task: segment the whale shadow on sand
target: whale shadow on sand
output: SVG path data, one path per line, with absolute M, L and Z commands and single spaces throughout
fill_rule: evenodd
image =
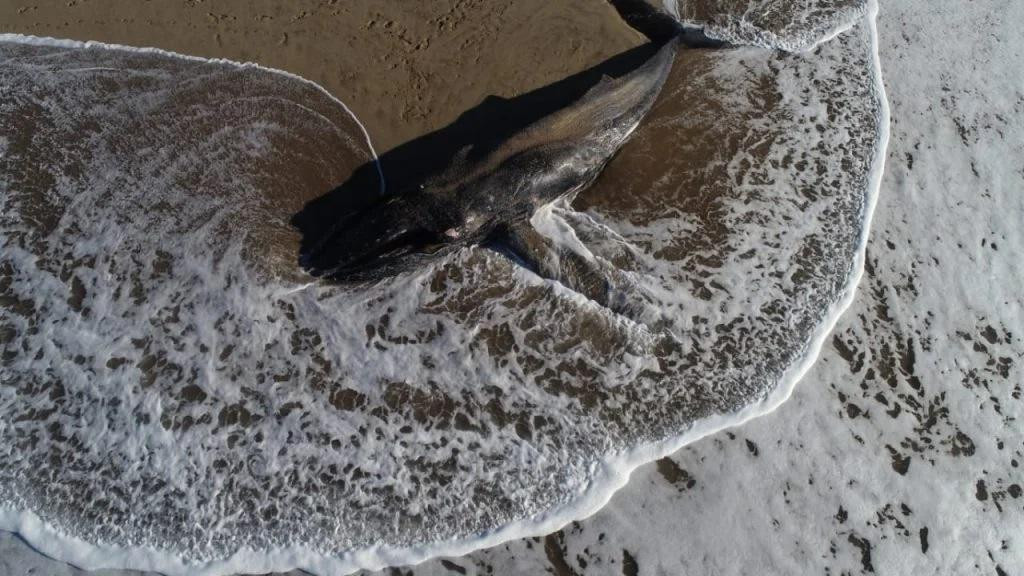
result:
M 439 173 L 461 154 L 468 154 L 468 162 L 485 157 L 508 139 L 532 124 L 576 102 L 605 77 L 621 77 L 643 65 L 671 38 L 680 38 L 680 48 L 689 49 L 719 48 L 723 43 L 707 38 L 699 30 L 683 29 L 669 16 L 650 12 L 642 0 L 614 0 L 612 4 L 627 23 L 649 38 L 649 42 L 616 55 L 592 67 L 547 85 L 511 98 L 488 96 L 478 105 L 464 112 L 451 124 L 402 144 L 380 155 L 377 162 L 367 162 L 355 170 L 350 178 L 325 194 L 309 202 L 291 218 L 291 223 L 302 235 L 298 259 L 300 266 L 314 274 L 329 280 L 343 280 L 330 275 L 338 256 L 327 240 L 342 222 L 350 221 L 377 204 L 417 187 L 429 177 Z M 385 183 L 381 185 L 382 172 Z

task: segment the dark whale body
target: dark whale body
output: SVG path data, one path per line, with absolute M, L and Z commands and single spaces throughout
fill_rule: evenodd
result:
M 511 255 L 540 274 L 566 282 L 556 263 L 567 258 L 548 258 L 545 253 L 553 248 L 528 222 L 539 208 L 561 200 L 568 201 L 592 183 L 652 107 L 669 73 L 677 51 L 678 39 L 670 38 L 643 65 L 616 79 L 605 77 L 579 100 L 537 121 L 478 156 L 470 146 L 462 150 L 446 168 L 415 186 L 337 221 L 331 233 L 304 256 L 308 268 L 338 281 L 371 281 L 397 274 L 466 246 L 489 245 Z M 602 300 L 603 280 L 580 280 L 588 274 L 579 275 L 569 283 L 593 299 Z M 589 268 L 581 255 L 570 255 L 573 271 Z

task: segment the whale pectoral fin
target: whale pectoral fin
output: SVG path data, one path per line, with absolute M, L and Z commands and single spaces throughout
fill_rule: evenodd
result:
M 612 287 L 609 277 L 598 263 L 591 261 L 570 250 L 559 250 L 559 275 L 558 280 L 567 286 L 602 306 L 611 308 L 610 303 L 610 298 Z
M 502 249 L 520 263 L 540 276 L 560 283 L 570 289 L 603 306 L 608 307 L 612 286 L 600 264 L 591 261 L 569 249 L 558 246 L 537 231 L 527 222 L 502 226 L 493 237 L 494 242 Z
M 551 267 L 550 261 L 553 256 L 550 242 L 527 224 L 502 224 L 491 235 L 487 242 L 488 246 L 508 256 L 517 263 L 542 276 L 546 276 L 545 271 L 549 271 Z

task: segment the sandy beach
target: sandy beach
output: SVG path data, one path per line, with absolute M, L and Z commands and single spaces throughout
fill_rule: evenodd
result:
M 779 410 L 739 427 L 720 431 L 635 471 L 627 484 L 600 512 L 545 536 L 515 540 L 461 557 L 437 558 L 414 567 L 394 568 L 372 574 L 435 576 L 450 574 L 553 574 L 557 576 L 693 574 L 1017 574 L 1024 569 L 1024 546 L 1017 535 L 1024 519 L 1020 466 L 1024 459 L 1021 311 L 1019 256 L 1024 240 L 1017 230 L 1024 208 L 1018 195 L 1024 172 L 993 159 L 1020 157 L 1023 89 L 1015 63 L 1024 56 L 1024 42 L 1012 24 L 1023 12 L 1013 1 L 987 0 L 963 9 L 957 2 L 883 2 L 878 23 L 879 54 L 892 113 L 892 137 L 867 252 L 865 272 L 854 302 L 827 339 L 817 361 Z M 448 125 L 489 97 L 509 98 L 543 87 L 645 43 L 646 39 L 624 23 L 609 4 L 585 0 L 497 2 L 485 0 L 302 0 L 288 3 L 269 0 L 11 0 L 0 4 L 0 32 L 158 48 L 190 55 L 256 63 L 300 75 L 342 100 L 365 126 L 380 155 Z M 133 571 L 86 572 L 38 555 L 14 534 L 0 531 L 0 571 L 17 576 L 133 576 Z M 645 148 L 631 151 L 636 161 L 611 165 L 604 185 L 622 189 L 621 204 L 643 203 L 645 191 L 628 187 L 634 172 L 655 173 L 661 162 Z M 993 32 L 975 44 L 945 40 L 943 31 L 959 20 Z M 728 140 L 745 129 L 708 123 L 680 141 Z M 683 70 L 697 76 L 717 67 L 696 57 Z M 727 172 L 724 162 L 715 174 L 692 174 L 696 189 Z M 770 113 L 782 97 L 752 90 Z M 663 132 L 657 139 L 670 140 L 674 116 L 662 110 Z M 709 82 L 682 93 L 697 101 L 701 91 L 726 90 Z M 691 149 L 689 158 L 704 165 L 715 158 Z M 711 118 L 727 117 L 716 100 Z M 977 87 L 996 78 L 992 93 Z M 746 143 L 738 137 L 731 145 L 742 152 Z M 346 396 L 339 404 L 364 402 Z
M 380 153 L 444 126 L 488 96 L 509 97 L 537 88 L 599 63 L 646 40 L 623 22 L 608 3 L 579 0 L 507 2 L 436 0 L 411 3 L 398 0 L 303 0 L 295 2 L 170 0 L 144 3 L 127 0 L 94 0 L 23 2 L 17 0 L 0 4 L 0 31 L 158 48 L 191 55 L 256 63 L 294 73 L 317 83 L 346 103 L 367 127 Z

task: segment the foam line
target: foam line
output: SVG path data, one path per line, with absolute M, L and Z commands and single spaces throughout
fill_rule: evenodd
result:
M 270 550 L 239 550 L 226 559 L 199 565 L 187 565 L 174 555 L 146 548 L 124 548 L 91 543 L 63 534 L 31 512 L 0 508 L 0 528 L 16 532 L 39 552 L 89 570 L 119 568 L 157 571 L 171 576 L 182 575 L 211 576 L 241 572 L 254 573 L 300 569 L 319 574 L 340 574 L 362 569 L 374 570 L 390 566 L 416 564 L 435 557 L 461 555 L 516 539 L 548 534 L 600 510 L 627 481 L 635 468 L 678 451 L 684 446 L 723 429 L 740 425 L 751 419 L 771 412 L 785 401 L 816 359 L 828 335 L 852 301 L 864 270 L 868 234 L 880 187 L 889 135 L 889 110 L 882 81 L 876 20 L 878 9 L 877 0 L 870 0 L 865 17 L 869 32 L 875 93 L 879 108 L 879 130 L 875 142 L 864 221 L 852 270 L 841 297 L 830 307 L 827 318 L 817 327 L 802 359 L 789 369 L 777 386 L 762 400 L 735 413 L 714 416 L 697 421 L 683 434 L 614 455 L 595 465 L 595 473 L 587 486 L 570 501 L 535 517 L 523 520 L 468 538 L 456 539 L 408 548 L 377 546 L 357 550 L 338 556 L 328 556 L 299 547 Z M 258 65 L 180 55 L 153 48 L 133 48 L 116 45 L 32 37 L 13 34 L 0 34 L 0 41 L 63 47 L 89 48 L 94 46 L 148 52 L 207 62 L 221 62 L 244 66 Z M 290 73 L 264 68 L 314 84 Z M 370 138 L 363 124 L 359 124 L 370 146 Z M 377 165 L 383 188 L 383 174 L 378 161 Z
M 870 4 L 861 9 L 854 11 L 845 18 L 832 23 L 811 40 L 804 38 L 799 38 L 788 40 L 767 30 L 757 30 L 754 39 L 725 31 L 712 25 L 708 22 L 689 20 L 681 17 L 678 10 L 678 0 L 664 0 L 663 4 L 666 10 L 679 20 L 682 26 L 699 30 L 710 39 L 736 45 L 752 45 L 760 47 L 798 53 L 807 53 L 845 33 L 866 17 L 870 18 Z
M 254 68 L 282 75 L 301 82 L 318 90 L 345 110 L 359 127 L 365 139 L 373 158 L 380 180 L 380 191 L 382 195 L 385 190 L 385 180 L 381 164 L 369 133 L 365 126 L 347 105 L 320 85 L 299 75 L 283 70 L 265 66 L 254 62 L 241 62 L 223 58 L 207 58 L 177 53 L 154 47 L 138 47 L 95 41 L 83 41 L 10 33 L 0 33 L 0 42 L 6 42 L 40 46 L 86 49 L 95 47 L 100 48 L 158 55 L 191 61 L 207 63 L 226 64 L 243 68 Z M 79 69 L 84 71 L 89 69 Z

